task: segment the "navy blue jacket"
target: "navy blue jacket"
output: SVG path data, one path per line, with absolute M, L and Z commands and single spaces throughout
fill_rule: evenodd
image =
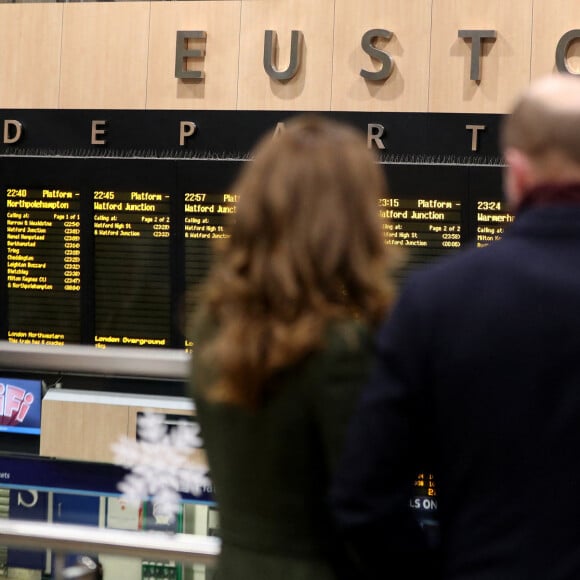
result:
M 472 249 L 420 272 L 409 280 L 391 317 L 377 335 L 378 365 L 364 393 L 349 433 L 346 452 L 332 492 L 333 510 L 346 536 L 350 538 L 372 578 L 414 578 L 421 568 L 448 580 L 580 580 L 580 205 L 532 207 L 521 212 L 502 240 L 482 249 Z M 416 471 L 432 468 L 437 479 L 441 545 L 433 561 L 408 506 L 409 486 Z

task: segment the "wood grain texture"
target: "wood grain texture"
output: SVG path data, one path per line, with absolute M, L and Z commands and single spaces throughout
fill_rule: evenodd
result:
M 356 3 L 349 0 L 336 0 L 335 32 L 331 108 L 335 110 L 374 111 L 401 111 L 426 112 L 428 107 L 431 8 L 432 0 L 368 0 Z M 385 81 L 369 81 L 360 76 L 360 69 L 371 71 L 379 69 L 381 64 L 371 58 L 361 49 L 361 38 L 366 31 L 378 28 L 386 29 L 394 34 L 389 41 L 377 41 L 376 47 L 389 53 L 394 60 L 395 66 L 391 76 Z
M 98 3 L 67 3 L 64 8 L 60 97 L 60 108 L 111 109 L 144 109 L 146 102 L 146 88 L 150 3 L 143 2 Z
M 137 414 L 148 410 L 170 415 L 193 416 L 193 411 L 178 408 L 172 409 L 171 405 L 160 408 L 141 407 L 130 404 L 126 405 L 76 401 L 63 401 L 46 399 L 43 404 L 41 424 L 40 455 L 79 460 L 113 462 L 111 447 L 123 435 L 135 440 L 137 429 Z M 205 460 L 201 454 L 201 461 Z
M 196 109 L 231 110 L 236 108 L 238 76 L 238 50 L 239 42 L 241 1 L 224 0 L 219 2 L 211 1 L 183 2 L 151 2 L 151 15 L 147 92 L 147 109 Z M 207 39 L 190 47 L 205 49 L 207 55 L 202 59 L 192 59 L 189 66 L 194 70 L 204 70 L 205 78 L 201 80 L 177 79 L 174 75 L 176 55 L 176 34 L 178 30 L 188 31 L 193 30 L 207 31 Z
M 571 30 L 580 29 L 580 2 L 572 0 L 534 0 L 534 14 L 531 71 L 531 78 L 536 78 L 552 73 L 557 72 L 555 55 L 558 42 L 565 33 Z M 570 45 L 567 55 L 568 66 L 574 74 L 580 74 L 580 39 Z
M 334 0 L 318 0 L 314 2 L 307 0 L 243 0 L 242 5 L 238 100 L 238 110 L 329 110 L 331 94 Z M 289 62 L 292 30 L 301 30 L 304 35 L 301 67 L 294 78 L 283 82 L 272 80 L 266 73 L 263 66 L 264 34 L 266 30 L 276 30 L 278 39 L 278 70 L 285 70 Z
M 63 4 L 0 4 L 0 108 L 58 108 L 58 102 Z
M 534 78 L 555 71 L 555 48 L 565 31 L 580 29 L 580 3 L 576 0 L 389 0 L 369 0 L 357 3 L 346 0 L 321 0 L 315 3 L 304 0 L 202 0 L 194 2 L 113 2 L 0 4 L 0 108 L 161 109 L 197 110 L 324 110 L 507 113 L 516 95 Z M 206 30 L 205 56 L 199 63 L 207 75 L 203 81 L 185 81 L 174 78 L 176 30 Z M 276 30 L 278 37 L 278 70 L 288 65 L 291 30 L 301 30 L 304 35 L 301 69 L 293 79 L 283 82 L 271 79 L 263 69 L 264 30 Z M 367 81 L 360 76 L 361 69 L 371 71 L 380 65 L 360 48 L 362 34 L 373 27 L 392 30 L 392 39 L 378 41 L 376 47 L 392 54 L 396 69 L 387 81 Z M 458 29 L 495 29 L 499 35 L 494 43 L 484 42 L 481 83 L 470 80 L 471 42 L 458 38 Z M 568 52 L 568 65 L 573 73 L 580 74 L 580 41 L 573 42 Z
M 433 0 L 429 112 L 442 112 L 506 113 L 517 94 L 529 84 L 532 22 L 532 0 L 513 0 L 509 3 L 502 0 Z M 482 76 L 480 83 L 470 80 L 471 43 L 458 37 L 458 29 L 492 29 L 497 31 L 496 42 L 485 42 L 482 52 L 481 66 Z
M 41 425 L 40 454 L 44 456 L 90 461 L 112 462 L 113 456 L 111 445 L 123 435 L 127 435 L 128 415 L 128 406 L 91 403 L 81 403 L 46 400 L 43 405 Z

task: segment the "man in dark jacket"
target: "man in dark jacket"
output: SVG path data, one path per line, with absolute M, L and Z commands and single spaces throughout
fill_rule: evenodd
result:
M 423 271 L 410 279 L 395 309 L 377 336 L 378 362 L 374 376 L 364 392 L 349 434 L 345 456 L 331 496 L 338 522 L 372 578 L 414 578 L 421 565 L 428 573 L 422 579 L 469 580 L 579 580 L 580 572 L 580 80 L 571 76 L 554 76 L 534 82 L 504 123 L 502 147 L 507 165 L 504 184 L 506 196 L 517 218 L 500 241 L 482 249 L 472 249 Z M 408 507 L 412 475 L 426 466 L 433 466 L 438 489 L 440 544 L 434 560 Z

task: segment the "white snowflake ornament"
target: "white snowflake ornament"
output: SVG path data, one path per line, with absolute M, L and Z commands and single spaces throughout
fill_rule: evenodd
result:
M 172 522 L 179 510 L 181 497 L 180 493 L 200 494 L 201 490 L 210 488 L 210 482 L 207 476 L 207 467 L 203 464 L 192 461 L 191 456 L 196 448 L 201 447 L 202 443 L 199 433 L 199 425 L 182 420 L 172 429 L 168 429 L 165 414 L 148 411 L 139 416 L 137 428 L 139 440 L 134 440 L 124 437 L 112 445 L 115 463 L 132 471 L 117 486 L 123 498 L 133 505 L 152 499 L 156 513 L 164 520 Z

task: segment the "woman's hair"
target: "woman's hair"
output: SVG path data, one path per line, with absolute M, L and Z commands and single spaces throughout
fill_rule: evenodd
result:
M 275 375 L 324 345 L 324 334 L 329 322 L 356 318 L 373 325 L 385 315 L 393 294 L 388 275 L 389 257 L 379 219 L 378 198 L 387 195 L 385 176 L 361 134 L 349 127 L 318 116 L 302 116 L 289 122 L 280 135 L 263 137 L 255 152 L 255 159 L 246 165 L 232 189 L 239 197 L 229 237 L 216 246 L 216 259 L 200 295 L 196 327 L 210 327 L 214 330 L 193 349 L 214 378 L 204 388 L 209 399 L 256 407 L 272 386 Z

